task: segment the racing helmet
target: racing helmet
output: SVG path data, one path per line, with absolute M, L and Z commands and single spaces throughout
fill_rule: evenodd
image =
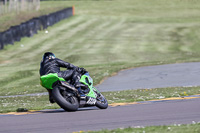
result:
M 56 58 L 54 54 L 51 52 L 46 52 L 45 54 L 44 52 L 43 59 L 43 60 L 48 59 L 55 59 Z

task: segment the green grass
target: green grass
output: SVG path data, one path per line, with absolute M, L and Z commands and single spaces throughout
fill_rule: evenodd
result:
M 161 99 L 175 97 L 181 97 L 188 96 L 196 94 L 200 94 L 200 87 L 172 87 L 170 88 L 163 88 L 147 89 L 129 90 L 120 91 L 108 92 L 104 92 L 102 93 L 107 99 L 109 103 L 117 103 L 130 102 L 145 101 L 157 99 Z
M 182 97 L 190 95 L 199 94 L 200 94 L 200 87 L 175 87 L 171 88 L 164 88 L 148 89 L 128 90 L 123 91 L 105 92 L 101 93 L 107 98 L 109 104 L 115 103 L 132 102 L 145 101 L 150 100 L 167 98 L 174 97 Z M 26 96 L 22 97 L 4 98 L 0 98 L 0 113 L 9 112 L 14 112 L 19 108 L 24 108 L 28 110 L 33 110 L 52 109 L 59 109 L 60 107 L 56 104 L 50 104 L 48 98 L 47 94 L 46 96 Z
M 170 133 L 168 132 L 173 133 L 199 133 L 200 131 L 200 123 L 192 123 L 194 124 L 189 124 L 185 125 L 187 124 L 181 125 L 182 124 L 177 124 L 166 126 L 154 126 L 140 127 L 140 126 L 125 128 L 120 128 L 112 130 L 108 130 L 106 129 L 99 131 L 90 131 L 86 132 L 82 131 L 76 133 L 162 133 L 160 132 L 165 133 Z
M 61 108 L 56 104 L 50 104 L 48 98 L 48 96 L 27 96 L 25 97 L 21 97 L 5 98 L 0 98 L 0 113 L 15 112 L 20 108 L 30 110 L 37 110 L 50 109 Z

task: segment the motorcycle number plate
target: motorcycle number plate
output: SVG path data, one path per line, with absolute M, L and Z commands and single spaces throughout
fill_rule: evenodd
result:
M 86 103 L 90 105 L 95 105 L 96 101 L 96 99 L 91 97 L 90 97 L 88 101 Z

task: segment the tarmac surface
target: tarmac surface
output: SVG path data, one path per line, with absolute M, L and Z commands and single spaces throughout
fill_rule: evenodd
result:
M 172 64 L 162 65 L 152 66 L 148 66 L 130 69 L 121 71 L 116 75 L 112 77 L 107 78 L 102 84 L 96 86 L 96 88 L 102 92 L 105 91 L 116 91 L 132 89 L 142 89 L 159 88 L 168 87 L 195 86 L 200 86 L 200 62 L 196 62 L 192 63 L 188 63 Z
M 17 115 L 10 115 L 0 116 L 1 121 L 0 122 L 0 132 L 3 133 L 63 133 L 67 133 L 83 131 L 91 131 L 103 129 L 112 129 L 130 127 L 139 127 L 155 125 L 171 125 L 190 124 L 200 122 L 200 97 L 195 99 L 186 100 L 164 101 L 155 102 L 147 103 L 130 105 L 111 107 L 107 108 L 109 109 L 102 110 L 95 108 L 83 108 L 78 111 L 74 112 L 65 112 L 61 109 L 59 110 L 55 110 L 45 111 L 42 113 L 23 115 L 15 116 Z

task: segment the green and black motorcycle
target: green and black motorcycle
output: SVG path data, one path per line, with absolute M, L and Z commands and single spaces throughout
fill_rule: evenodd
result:
M 75 111 L 82 107 L 96 106 L 101 109 L 105 109 L 109 106 L 108 105 L 106 98 L 93 86 L 93 80 L 89 75 L 89 73 L 85 73 L 85 74 L 81 76 L 80 82 L 86 85 L 89 88 L 79 88 L 82 89 L 85 91 L 87 90 L 88 91 L 84 94 L 86 95 L 80 95 L 78 89 L 77 89 L 63 78 L 59 77 L 58 77 L 57 73 L 49 73 L 51 74 L 41 76 L 40 78 L 41 82 L 41 85 L 47 89 L 51 89 L 53 98 L 58 105 L 62 108 L 67 111 Z

